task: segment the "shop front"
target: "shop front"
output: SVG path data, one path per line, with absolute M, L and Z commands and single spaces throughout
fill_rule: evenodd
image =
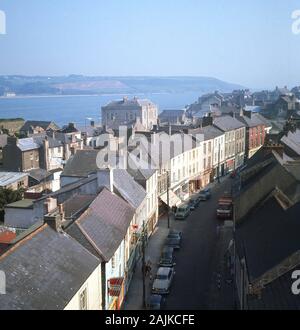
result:
M 107 284 L 108 288 L 109 303 L 108 308 L 110 310 L 121 310 L 124 301 L 125 293 L 125 282 L 123 277 L 119 277 L 121 278 L 113 278 L 109 279 Z
M 234 171 L 235 169 L 235 158 L 233 158 L 228 160 L 227 160 L 225 164 L 225 169 L 226 173 L 229 173 Z

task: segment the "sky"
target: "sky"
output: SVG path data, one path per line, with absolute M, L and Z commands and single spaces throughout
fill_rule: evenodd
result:
M 27 75 L 65 75 L 74 74 L 114 76 L 136 75 L 165 76 L 210 76 L 256 89 L 287 85 L 291 87 L 300 84 L 300 36 L 292 33 L 292 12 L 300 8 L 300 0 L 139 0 L 0 0 L 0 11 L 4 12 L 6 17 L 6 35 L 0 35 L 0 75 L 18 74 Z

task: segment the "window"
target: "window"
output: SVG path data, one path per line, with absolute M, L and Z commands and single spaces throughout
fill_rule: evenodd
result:
M 87 310 L 87 288 L 85 288 L 80 294 L 80 310 Z
M 113 270 L 115 269 L 116 265 L 116 258 L 114 254 L 111 260 L 111 266 Z

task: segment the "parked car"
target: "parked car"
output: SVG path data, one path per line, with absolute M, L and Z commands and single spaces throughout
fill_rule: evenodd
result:
M 172 267 L 176 265 L 175 262 L 174 254 L 174 250 L 173 248 L 169 246 L 165 246 L 162 252 L 160 259 L 159 266 L 162 267 Z
M 159 268 L 154 281 L 152 288 L 152 293 L 155 294 L 164 295 L 169 294 L 171 285 L 175 274 L 174 268 L 168 268 L 163 267 Z
M 190 212 L 190 207 L 188 205 L 185 205 L 178 207 L 176 212 L 175 215 L 175 219 L 178 220 L 183 220 L 187 218 L 189 216 Z
M 191 211 L 193 211 L 198 207 L 200 203 L 200 199 L 199 196 L 195 196 L 191 198 L 189 202 L 189 206 Z
M 177 230 L 172 229 L 169 231 L 168 238 L 177 238 L 181 240 L 182 240 L 182 232 L 181 232 Z
M 208 189 L 204 189 L 199 193 L 199 197 L 200 201 L 206 201 L 210 199 L 211 197 L 211 189 L 207 188 Z
M 150 297 L 149 301 L 147 305 L 147 308 L 150 310 L 162 310 L 164 306 L 165 302 L 165 298 L 163 296 L 155 294 L 152 294 Z
M 175 250 L 179 250 L 181 246 L 181 238 L 171 237 L 167 237 L 165 245 L 174 249 Z

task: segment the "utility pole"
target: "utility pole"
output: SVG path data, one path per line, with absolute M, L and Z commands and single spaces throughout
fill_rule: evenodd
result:
M 143 287 L 143 306 L 145 310 L 146 308 L 146 270 L 145 245 L 145 221 L 143 221 L 142 238 L 142 263 Z
M 168 225 L 168 229 L 170 229 L 170 215 L 169 196 L 170 183 L 169 176 L 169 171 L 167 171 L 167 211 Z

